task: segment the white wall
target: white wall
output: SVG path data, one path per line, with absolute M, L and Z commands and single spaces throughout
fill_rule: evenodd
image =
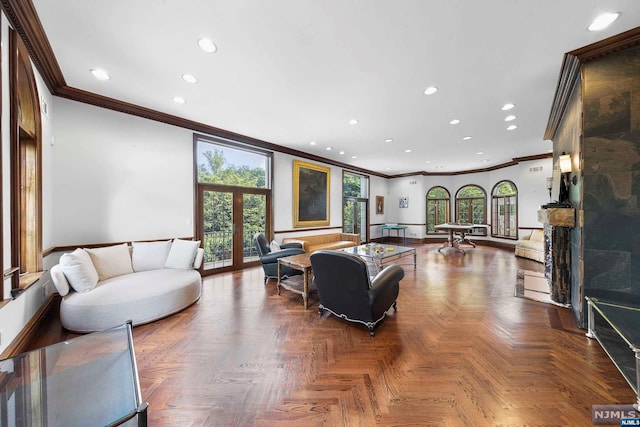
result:
M 540 205 L 550 202 L 546 184 L 546 178 L 552 176 L 552 158 L 522 162 L 516 165 L 489 172 L 446 176 L 426 176 L 406 177 L 391 179 L 389 183 L 389 194 L 391 201 L 388 205 L 386 222 L 402 223 L 410 226 L 406 231 L 407 237 L 413 237 L 422 238 L 426 237 L 426 194 L 433 186 L 441 186 L 449 190 L 453 202 L 457 190 L 468 184 L 480 185 L 487 192 L 487 223 L 491 224 L 490 209 L 491 193 L 495 184 L 503 180 L 509 180 L 515 183 L 518 190 L 518 222 L 519 228 L 541 228 L 542 224 L 537 221 L 537 211 Z M 409 208 L 404 209 L 399 208 L 399 197 L 407 196 L 409 200 Z M 455 207 L 452 202 L 451 207 L 452 220 L 455 213 Z M 524 236 L 529 234 L 528 230 L 523 232 Z
M 53 238 L 56 246 L 193 236 L 193 132 L 180 128 L 59 98 L 55 98 L 55 144 L 53 148 L 53 201 L 54 223 Z

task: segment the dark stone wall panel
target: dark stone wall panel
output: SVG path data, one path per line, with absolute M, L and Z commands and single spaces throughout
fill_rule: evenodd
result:
M 640 217 L 640 213 L 635 215 L 612 212 L 605 213 L 585 211 L 584 218 L 585 225 L 584 242 L 585 248 L 591 251 L 615 251 L 630 252 L 640 251 Z
M 589 289 L 600 289 L 613 290 L 623 292 L 636 293 L 640 292 L 637 285 L 634 286 L 631 274 L 631 254 L 627 252 L 584 250 L 584 257 L 585 281 L 585 295 L 591 295 Z

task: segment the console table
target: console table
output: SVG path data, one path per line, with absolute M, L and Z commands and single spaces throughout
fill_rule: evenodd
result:
M 409 226 L 397 225 L 388 225 L 386 224 L 381 226 L 380 227 L 382 231 L 382 239 L 384 242 L 384 231 L 387 230 L 387 238 L 390 239 L 390 231 L 392 230 L 396 230 L 397 236 L 399 240 L 399 231 L 402 230 L 403 232 L 403 244 L 406 244 L 406 230 Z
M 122 326 L 90 334 L 25 353 L 0 361 L 0 425 L 5 426 L 114 426 L 124 424 L 142 426 L 147 426 L 147 402 L 142 402 L 131 332 L 131 323 Z

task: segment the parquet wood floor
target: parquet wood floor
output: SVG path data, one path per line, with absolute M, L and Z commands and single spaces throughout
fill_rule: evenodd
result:
M 157 322 L 134 328 L 134 340 L 144 400 L 149 401 L 149 424 L 153 426 L 579 426 L 591 425 L 591 406 L 595 404 L 633 404 L 635 395 L 596 341 L 589 340 L 576 326 L 570 310 L 513 296 L 518 267 L 540 271 L 543 265 L 514 257 L 511 251 L 482 246 L 468 250 L 465 256 L 437 253 L 438 244 L 417 246 L 418 267 L 406 266 L 397 309 L 382 323 L 372 340 L 364 327 L 317 314 L 317 296 L 311 296 L 309 310 L 303 310 L 301 296 L 285 291 L 278 297 L 273 280 L 264 286 L 261 267 L 206 278 L 201 301 L 182 312 Z M 70 337 L 53 317 L 34 346 L 43 345 Z

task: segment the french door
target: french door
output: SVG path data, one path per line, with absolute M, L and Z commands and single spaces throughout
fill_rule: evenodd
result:
M 196 231 L 197 239 L 201 240 L 205 252 L 202 268 L 203 275 L 211 274 L 215 272 L 239 269 L 260 263 L 252 237 L 258 232 L 264 232 L 267 236 L 271 236 L 270 223 L 270 208 L 271 202 L 270 189 L 236 187 L 211 184 L 198 184 Z
M 349 197 L 343 197 L 343 232 L 359 234 L 361 242 L 368 242 L 368 199 Z

